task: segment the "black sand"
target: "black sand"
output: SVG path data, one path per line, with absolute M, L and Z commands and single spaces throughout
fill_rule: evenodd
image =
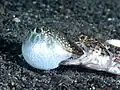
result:
M 54 70 L 48 71 L 43 71 L 35 69 L 28 65 L 24 60 L 21 54 L 21 46 L 22 42 L 25 38 L 29 30 L 31 30 L 35 28 L 39 28 L 44 25 L 59 31 L 65 34 L 69 38 L 75 41 L 79 35 L 84 34 L 90 37 L 105 41 L 103 40 L 114 38 L 120 39 L 120 0 L 0 0 L 0 90 L 120 90 L 120 76 L 114 75 L 109 73 L 92 70 L 87 69 L 80 66 L 73 66 L 69 67 L 61 66 Z

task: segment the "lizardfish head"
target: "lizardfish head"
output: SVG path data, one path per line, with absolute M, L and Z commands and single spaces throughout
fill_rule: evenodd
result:
M 104 71 L 115 74 L 120 75 L 120 55 L 116 57 L 113 53 L 108 50 L 106 49 L 108 48 L 102 47 L 104 46 L 97 48 L 88 48 L 83 42 L 82 46 L 83 45 L 84 54 L 77 58 L 72 59 L 68 60 L 70 59 L 61 62 L 60 65 L 68 65 L 66 66 L 71 65 L 81 65 L 87 68 L 96 70 L 100 71 Z

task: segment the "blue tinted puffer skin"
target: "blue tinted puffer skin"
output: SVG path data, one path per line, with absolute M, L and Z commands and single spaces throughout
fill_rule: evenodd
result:
M 22 44 L 22 54 L 27 63 L 31 65 L 31 66 L 35 68 L 44 70 L 48 70 L 52 69 L 57 68 L 60 62 L 67 59 L 71 57 L 72 53 L 71 53 L 67 51 L 63 48 L 58 40 L 51 35 L 49 34 L 51 33 L 42 31 L 39 33 L 36 32 L 36 28 L 33 32 L 32 30 L 31 32 L 26 39 Z

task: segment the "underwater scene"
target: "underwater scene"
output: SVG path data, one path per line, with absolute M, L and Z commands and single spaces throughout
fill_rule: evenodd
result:
M 120 0 L 1 0 L 0 3 L 0 90 L 120 90 Z

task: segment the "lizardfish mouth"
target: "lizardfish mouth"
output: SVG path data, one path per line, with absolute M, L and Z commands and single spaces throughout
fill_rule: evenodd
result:
M 72 65 L 80 65 L 80 61 L 77 59 L 68 59 L 63 61 L 62 61 L 58 64 L 61 65 L 69 66 Z
M 98 52 L 93 51 L 92 53 L 83 54 L 81 57 L 74 59 L 69 59 L 62 61 L 61 61 L 59 65 L 68 65 L 66 66 L 70 65 L 68 66 L 73 65 L 81 65 L 87 68 L 96 70 L 101 71 L 105 71 L 111 73 L 120 75 L 120 63 L 116 60 L 117 58 L 113 56 L 106 55 L 102 55 Z

